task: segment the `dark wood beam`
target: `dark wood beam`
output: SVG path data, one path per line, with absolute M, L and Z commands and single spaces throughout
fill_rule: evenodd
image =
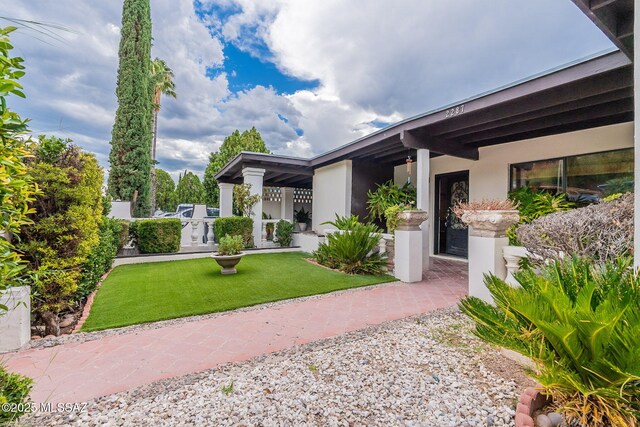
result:
M 617 115 L 604 117 L 599 119 L 594 119 L 586 121 L 582 121 L 554 126 L 532 131 L 526 131 L 521 133 L 508 135 L 504 137 L 488 139 L 483 141 L 479 141 L 474 144 L 479 147 L 483 147 L 512 142 L 522 141 L 552 135 L 558 135 L 564 133 L 605 126 L 633 121 L 635 115 L 631 112 Z
M 504 126 L 486 131 L 472 134 L 464 138 L 459 138 L 459 141 L 464 144 L 472 145 L 481 141 L 495 139 L 512 135 L 540 130 L 551 127 L 564 125 L 598 119 L 609 116 L 613 116 L 625 113 L 632 112 L 634 107 L 633 99 L 628 99 L 618 102 L 612 102 L 605 104 L 576 110 L 542 118 L 524 121 L 513 125 Z
M 583 108 L 599 105 L 604 103 L 626 99 L 631 99 L 633 96 L 633 88 L 630 87 L 606 93 L 602 95 L 598 95 L 578 100 L 572 101 L 522 114 L 517 114 L 504 118 L 474 126 L 467 127 L 453 132 L 446 132 L 437 136 L 445 139 L 454 139 L 470 135 L 471 134 L 506 126 L 529 120 L 536 119 L 559 114 Z
M 400 154 L 398 153 L 403 153 L 405 157 L 408 155 L 408 151 L 407 147 L 402 146 L 404 145 L 399 144 L 398 146 L 391 148 L 388 149 L 374 156 L 374 160 L 383 159 L 391 155 Z
M 626 89 L 633 90 L 634 85 L 632 67 L 630 66 L 609 75 L 594 77 L 550 90 L 537 92 L 527 97 L 526 102 L 514 100 L 498 104 L 474 113 L 464 114 L 431 126 L 429 130 L 432 135 L 438 136 L 449 133 L 460 131 L 471 127 L 494 122 L 513 116 L 573 102 L 578 102 L 588 96 L 595 96 Z
M 590 0 L 589 5 L 590 10 L 594 11 L 606 6 L 610 5 L 610 4 L 615 2 L 617 0 Z
M 400 141 L 396 136 L 396 138 L 380 143 L 375 146 L 362 150 L 353 153 L 358 157 L 361 158 L 372 157 L 383 152 L 391 150 L 398 147 L 403 147 Z
M 454 141 L 435 138 L 417 138 L 415 135 L 408 131 L 402 131 L 400 134 L 400 139 L 405 147 L 417 149 L 428 149 L 437 153 L 457 157 L 473 160 L 479 160 L 479 153 L 476 147 L 466 147 L 459 143 Z

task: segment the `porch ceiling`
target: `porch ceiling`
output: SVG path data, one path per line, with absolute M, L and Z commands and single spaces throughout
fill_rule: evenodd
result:
M 381 163 L 398 163 L 419 148 L 431 149 L 431 156 L 448 155 L 474 160 L 478 159 L 478 148 L 498 144 L 625 122 L 633 120 L 633 66 L 624 53 L 617 51 L 574 64 L 447 107 L 433 112 L 404 121 L 320 156 L 311 159 L 311 167 L 316 167 L 344 159 L 366 159 Z
M 265 186 L 302 188 L 312 188 L 312 182 L 313 172 L 308 159 L 282 156 L 260 153 L 242 152 L 226 165 L 215 177 L 220 182 L 238 184 L 243 183 L 243 177 L 242 170 L 248 167 L 265 169 L 264 181 L 263 182 Z
M 634 0 L 572 0 L 584 14 L 588 16 L 611 41 L 633 61 L 634 39 Z

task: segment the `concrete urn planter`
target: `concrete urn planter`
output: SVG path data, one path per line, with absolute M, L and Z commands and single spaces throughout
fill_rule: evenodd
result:
M 222 267 L 221 274 L 225 275 L 229 274 L 233 274 L 237 273 L 235 266 L 240 262 L 245 253 L 240 253 L 235 255 L 224 255 L 214 254 L 210 256 Z
M 398 224 L 396 230 L 401 231 L 407 231 L 418 230 L 421 224 L 428 219 L 428 212 L 421 210 L 407 210 L 405 211 L 400 211 L 397 215 L 398 220 Z
M 519 221 L 519 211 L 515 210 L 473 210 L 465 211 L 460 219 L 467 225 L 471 227 L 470 236 L 487 237 L 505 237 L 507 229 Z

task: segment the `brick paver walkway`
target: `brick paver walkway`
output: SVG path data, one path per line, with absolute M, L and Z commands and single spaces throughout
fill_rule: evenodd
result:
M 71 403 L 79 402 L 125 390 L 162 379 L 209 369 L 224 363 L 242 361 L 256 356 L 364 328 L 369 325 L 381 323 L 455 305 L 467 290 L 467 267 L 465 263 L 436 260 L 433 269 L 425 273 L 425 281 L 413 284 L 396 283 L 304 300 L 296 300 L 276 306 L 226 314 L 207 319 L 118 335 L 111 335 L 97 340 L 15 352 L 3 356 L 9 370 L 22 373 L 36 380 L 32 397 L 35 402 Z

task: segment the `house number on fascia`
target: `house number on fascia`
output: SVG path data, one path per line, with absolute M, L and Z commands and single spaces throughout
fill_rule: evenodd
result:
M 445 118 L 448 118 L 456 116 L 461 114 L 464 113 L 464 109 L 465 105 L 463 103 L 462 105 L 448 109 L 445 112 Z

